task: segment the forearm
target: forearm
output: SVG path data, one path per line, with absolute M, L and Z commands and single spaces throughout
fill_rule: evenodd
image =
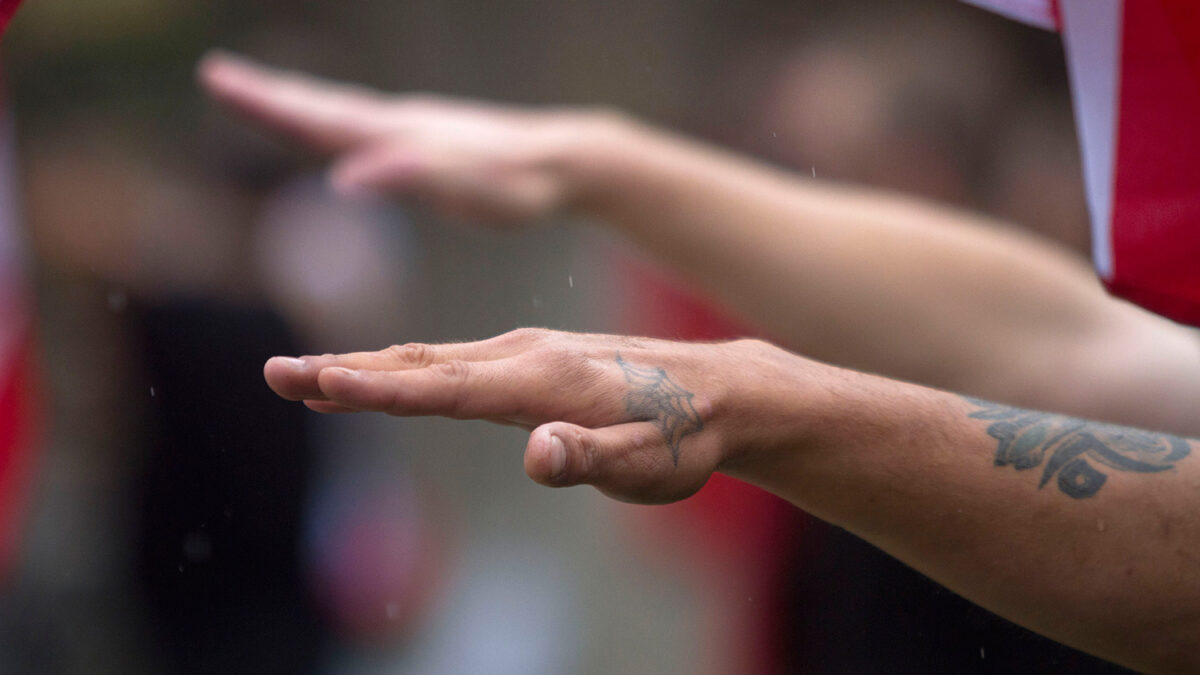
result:
M 1197 377 L 1170 379 L 1173 372 L 1200 373 L 1200 350 L 1176 327 L 1107 298 L 1083 261 L 1062 250 L 978 216 L 895 195 L 808 180 L 619 119 L 610 120 L 574 164 L 582 207 L 790 346 L 821 359 L 872 372 L 1012 402 L 1142 424 L 1180 429 L 1190 417 L 1157 404 L 1158 416 L 1086 399 L 1088 392 L 1145 387 L 1137 399 L 1151 403 L 1165 392 L 1195 391 Z M 1154 379 L 1162 371 L 1169 382 Z
M 1133 665 L 1158 670 L 1195 669 L 1200 615 L 1200 516 L 1195 513 L 1200 467 L 1186 442 L 1042 415 L 1012 413 L 936 391 L 821 365 L 754 341 L 703 345 L 525 329 L 477 343 L 402 346 L 371 353 L 276 359 L 266 365 L 267 382 L 281 395 L 324 413 L 363 411 L 490 420 L 531 429 L 524 468 L 535 481 L 558 487 L 588 483 L 617 498 L 647 503 L 679 500 L 698 490 L 716 468 L 747 479 L 863 536 L 983 605 L 1061 640 Z M 1199 430 L 1200 349 L 1181 329 L 1106 299 L 1082 263 L 1052 248 L 974 217 L 901 198 L 805 181 L 627 122 L 563 115 L 428 98 L 396 100 L 218 57 L 207 60 L 201 75 L 214 94 L 252 118 L 340 155 L 335 184 L 417 198 L 443 212 L 494 221 L 524 222 L 565 205 L 606 220 L 640 245 L 805 353 L 840 363 L 982 396 L 1163 428 Z
M 1156 672 L 1192 671 L 1200 667 L 1194 647 L 1200 640 L 1200 583 L 1195 572 L 1200 561 L 1200 520 L 1195 507 L 1200 468 L 1188 442 L 1051 415 L 1023 413 L 937 391 L 844 371 L 821 379 L 823 392 L 809 397 L 810 373 L 792 385 L 804 400 L 788 413 L 778 404 L 764 417 L 777 416 L 782 422 L 754 424 L 798 441 L 793 446 L 733 442 L 733 446 L 756 448 L 726 463 L 725 471 L 781 495 L 814 514 L 850 530 L 968 598 L 1038 632 L 1121 663 Z M 759 401 L 763 406 L 783 400 L 776 393 Z
M 638 125 L 624 117 L 567 110 L 509 108 L 478 102 L 423 96 L 391 97 L 213 55 L 199 69 L 206 88 L 221 101 L 259 123 L 335 155 L 334 182 L 341 189 L 409 197 L 449 215 L 493 223 L 527 223 L 565 206 L 601 219 L 790 346 L 831 362 L 1007 402 L 1137 425 L 1200 435 L 1200 421 L 1189 403 L 1200 399 L 1200 344 L 1181 327 L 1106 298 L 1083 261 L 1049 245 L 976 216 L 901 197 L 793 177 L 730 154 Z
M 1162 671 L 1200 668 L 1194 646 L 1200 638 L 1200 532 L 1200 465 L 1189 442 L 1173 437 L 1014 409 L 825 365 L 754 340 L 707 344 L 526 329 L 476 343 L 393 347 L 379 352 L 268 361 L 265 376 L 275 391 L 321 412 L 378 411 L 400 416 L 439 415 L 519 425 L 532 430 L 525 454 L 525 471 L 537 482 L 558 487 L 589 483 L 614 498 L 648 504 L 676 501 L 695 493 L 715 470 L 752 482 L 866 538 L 966 597 L 1055 639 L 1137 667 Z

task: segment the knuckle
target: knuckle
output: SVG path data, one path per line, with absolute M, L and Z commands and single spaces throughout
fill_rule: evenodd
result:
M 564 372 L 572 370 L 578 367 L 579 357 L 575 354 L 557 347 L 547 346 L 539 346 L 529 352 L 529 359 L 534 363 L 539 364 L 546 374 L 548 379 L 556 380 L 568 374 Z
M 575 433 L 578 461 L 575 471 L 577 472 L 576 478 L 583 482 L 588 482 L 596 477 L 602 463 L 601 451 L 594 439 L 589 434 Z
M 409 343 L 402 345 L 393 345 L 386 350 L 391 358 L 402 364 L 423 367 L 431 366 L 436 361 L 437 350 L 433 345 L 418 343 Z
M 741 338 L 728 343 L 733 347 L 754 353 L 762 352 L 771 347 L 768 342 L 758 338 Z
M 506 333 L 504 337 L 512 341 L 519 343 L 531 343 L 536 344 L 545 342 L 550 338 L 553 333 L 551 330 L 537 327 L 522 327 Z
M 459 419 L 466 417 L 465 411 L 468 393 L 466 389 L 466 385 L 471 375 L 471 366 L 468 361 L 454 360 L 432 366 L 432 370 L 436 375 L 444 380 L 446 400 L 446 412 L 449 417 Z
M 606 340 L 619 347 L 626 350 L 649 350 L 654 348 L 656 344 L 656 340 L 633 336 L 625 336 L 619 335 L 617 336 L 607 336 Z
M 453 360 L 431 366 L 435 373 L 439 376 L 455 384 L 464 384 L 470 376 L 471 366 L 469 362 L 461 360 Z
M 530 353 L 530 358 L 540 366 L 544 378 L 552 387 L 569 386 L 576 392 L 580 393 L 594 390 L 609 372 L 608 368 L 586 354 L 573 350 L 552 346 L 547 346 Z

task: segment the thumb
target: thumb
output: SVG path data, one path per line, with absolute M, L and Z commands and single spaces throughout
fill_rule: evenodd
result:
M 329 180 L 335 192 L 347 197 L 365 194 L 398 198 L 416 198 L 426 205 L 446 215 L 459 216 L 474 201 L 486 200 L 493 188 L 476 180 L 471 167 L 450 153 L 434 148 L 425 147 L 409 141 L 397 141 L 368 144 L 341 157 L 329 171 Z
M 661 431 L 651 422 L 637 422 L 592 429 L 563 422 L 553 422 L 534 429 L 527 446 L 524 459 L 526 473 L 536 482 L 553 487 L 591 484 L 608 496 L 623 501 L 648 504 L 675 502 L 692 495 L 702 487 L 712 472 L 712 467 L 699 456 L 700 436 L 688 438 L 677 463 Z
M 329 180 L 335 191 L 347 196 L 365 193 L 394 196 L 404 196 L 429 179 L 423 175 L 430 171 L 428 159 L 418 155 L 413 148 L 397 143 L 368 144 L 341 157 L 329 171 Z

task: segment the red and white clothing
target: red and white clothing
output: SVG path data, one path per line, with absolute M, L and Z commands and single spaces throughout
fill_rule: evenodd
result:
M 1067 57 L 1092 224 L 1093 260 L 1097 273 L 1111 292 L 1180 322 L 1200 326 L 1200 171 L 1194 166 L 1200 152 L 1200 4 L 1193 0 L 964 0 L 1022 21 L 1062 33 Z

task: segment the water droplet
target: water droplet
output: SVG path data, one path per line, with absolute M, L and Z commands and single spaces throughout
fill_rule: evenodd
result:
M 568 283 L 570 288 L 574 288 L 573 276 L 569 275 L 568 278 Z
M 1106 525 L 1105 521 L 1101 520 L 1097 520 L 1097 530 L 1100 532 L 1104 532 L 1106 529 Z
M 151 397 L 155 397 L 156 394 L 155 389 L 152 385 L 149 389 L 149 392 Z
M 182 563 L 178 565 L 178 569 L 179 573 L 182 573 L 184 570 L 184 566 Z
M 815 179 L 817 176 L 815 166 L 813 166 L 812 169 L 812 177 Z
M 980 651 L 980 656 L 981 660 L 985 660 L 985 651 L 984 647 L 981 646 Z

